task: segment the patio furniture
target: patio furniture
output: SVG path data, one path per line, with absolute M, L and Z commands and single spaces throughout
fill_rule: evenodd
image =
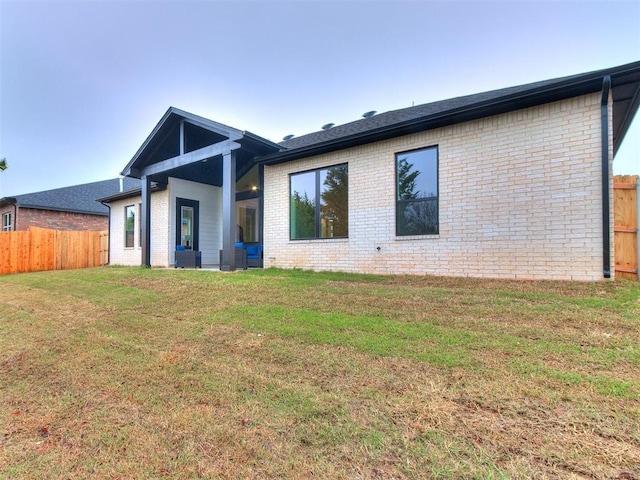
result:
M 246 245 L 245 249 L 247 253 L 247 267 L 263 267 L 263 245 Z
M 242 243 L 235 243 L 235 265 L 236 269 L 247 269 L 247 251 L 242 247 Z M 219 250 L 219 264 L 222 265 L 223 261 L 222 257 L 223 253 L 223 250 Z
M 181 245 L 176 248 L 175 257 L 174 268 L 201 268 L 202 264 L 201 255 L 201 251 L 188 250 L 184 249 Z

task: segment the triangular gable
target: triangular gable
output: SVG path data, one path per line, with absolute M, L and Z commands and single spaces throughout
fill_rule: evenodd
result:
M 138 178 L 146 172 L 156 173 L 189 163 L 199 161 L 214 156 L 223 152 L 240 148 L 237 142 L 242 139 L 245 134 L 241 131 L 233 128 L 173 107 L 170 107 L 124 169 L 121 174 Z M 181 162 L 167 162 L 167 160 L 181 158 Z

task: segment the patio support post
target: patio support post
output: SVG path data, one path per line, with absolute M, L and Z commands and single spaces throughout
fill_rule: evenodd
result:
M 263 221 L 264 217 L 264 164 L 258 164 L 258 170 L 260 194 L 259 203 L 259 212 L 258 235 L 258 240 L 260 245 L 264 245 L 264 225 Z M 263 266 L 261 261 L 259 266 Z
M 145 175 L 141 179 L 141 195 L 142 199 L 140 225 L 141 229 L 141 254 L 142 266 L 151 267 L 151 257 L 150 253 L 151 233 L 151 180 L 149 176 Z
M 235 255 L 236 223 L 236 211 L 235 207 L 236 185 L 236 152 L 233 150 L 223 154 L 223 183 L 222 187 L 223 193 L 223 206 L 222 204 L 223 215 L 222 230 L 223 234 L 222 251 L 220 269 L 224 271 L 234 271 L 236 268 Z

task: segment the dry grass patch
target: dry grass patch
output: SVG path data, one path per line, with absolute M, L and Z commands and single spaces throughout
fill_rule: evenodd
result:
M 592 284 L 560 282 L 522 282 L 422 277 L 387 277 L 266 270 L 222 274 L 218 272 L 107 268 L 0 277 L 0 478 L 267 478 L 404 479 L 453 478 L 640 478 L 640 286 L 627 281 Z

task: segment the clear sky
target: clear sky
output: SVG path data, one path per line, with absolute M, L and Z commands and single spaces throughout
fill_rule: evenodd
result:
M 0 0 L 0 158 L 6 157 L 10 168 L 0 174 L 0 197 L 37 191 L 117 177 L 170 105 L 278 142 L 287 134 L 300 135 L 318 130 L 326 123 L 342 124 L 357 119 L 369 109 L 381 112 L 458 96 L 616 66 L 640 60 L 640 1 L 552 1 L 252 1 L 99 1 L 62 1 Z M 638 114 L 614 162 L 614 173 L 640 173 L 640 119 Z

